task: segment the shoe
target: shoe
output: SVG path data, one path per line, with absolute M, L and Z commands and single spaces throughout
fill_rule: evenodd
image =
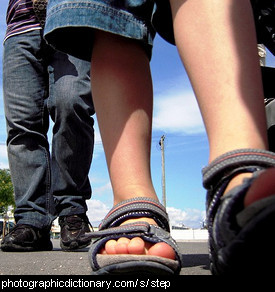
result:
M 85 214 L 76 214 L 78 215 L 64 216 L 60 217 L 59 220 L 59 224 L 61 228 L 61 232 L 60 245 L 62 249 L 66 251 L 78 249 L 83 248 L 87 246 L 91 243 L 91 240 L 86 238 L 82 237 L 86 232 L 90 232 L 89 224 L 90 225 L 88 218 Z
M 50 238 L 50 234 L 49 230 L 43 230 L 33 227 L 29 225 L 22 224 L 18 224 L 6 235 L 2 241 L 1 246 L 2 251 L 13 252 L 17 252 L 40 251 L 48 251 L 52 250 L 53 246 Z

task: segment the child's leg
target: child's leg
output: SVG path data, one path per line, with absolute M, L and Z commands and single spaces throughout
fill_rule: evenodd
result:
M 263 94 L 260 71 L 253 18 L 249 0 L 238 1 L 234 0 L 211 0 L 207 1 L 195 0 L 170 0 L 173 14 L 175 35 L 178 50 L 187 70 L 196 94 L 208 135 L 210 147 L 210 162 L 223 153 L 236 149 L 246 148 L 267 149 L 267 140 L 266 121 L 263 100 Z M 234 178 L 229 186 L 231 188 L 242 181 L 243 175 Z
M 91 72 L 91 77 L 93 97 L 102 138 L 114 194 L 114 205 L 124 200 L 132 197 L 141 196 L 151 197 L 156 199 L 156 195 L 151 181 L 150 162 L 151 129 L 152 113 L 152 85 L 148 58 L 143 49 L 134 42 L 111 34 L 97 32 L 93 50 Z
M 148 57 L 146 55 L 143 48 L 134 41 L 107 33 L 97 31 L 95 34 L 95 40 L 93 50 L 91 70 L 91 77 L 93 98 L 103 143 L 112 186 L 114 195 L 114 203 L 115 205 L 122 201 L 136 197 L 149 197 L 158 200 L 152 184 L 150 166 L 151 133 L 152 121 L 152 84 Z M 128 243 L 132 249 L 130 252 L 137 253 L 145 253 L 143 240 L 138 239 L 131 242 L 121 239 L 117 245 L 115 241 L 108 242 L 106 248 L 111 253 L 128 253 Z M 171 251 L 169 246 L 162 242 L 159 255 L 166 255 L 166 250 Z M 151 223 L 155 224 L 154 219 L 144 218 Z M 162 244 L 164 244 L 164 251 L 162 251 Z

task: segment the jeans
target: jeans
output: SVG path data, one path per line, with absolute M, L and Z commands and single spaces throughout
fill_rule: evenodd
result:
M 15 197 L 16 207 L 14 216 L 17 223 L 31 225 L 38 228 L 49 228 L 53 219 L 57 216 L 80 214 L 86 212 L 87 208 L 85 200 L 91 198 L 91 188 L 88 177 L 94 146 L 94 121 L 92 117 L 94 110 L 91 94 L 90 81 L 90 63 L 53 50 L 46 45 L 42 37 L 43 30 L 35 30 L 8 38 L 4 44 L 3 71 L 3 81 L 5 112 L 7 124 L 7 137 L 8 155 Z M 49 126 L 49 115 L 54 123 L 52 134 L 51 151 L 47 137 Z

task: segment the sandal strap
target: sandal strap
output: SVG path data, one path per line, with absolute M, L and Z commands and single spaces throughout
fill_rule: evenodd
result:
M 147 217 L 154 219 L 158 225 L 166 231 L 170 232 L 169 222 L 168 215 L 164 206 L 157 201 L 153 199 L 145 197 L 137 197 L 127 200 L 123 201 L 112 208 L 106 216 L 102 222 L 100 226 L 100 230 L 106 229 L 112 227 L 118 226 L 126 220 L 134 218 Z
M 224 154 L 215 159 L 215 160 L 202 170 L 203 176 L 203 185 L 209 191 L 207 192 L 208 220 L 214 218 L 218 207 L 219 207 L 221 198 L 227 185 L 230 181 L 232 177 L 239 173 L 246 173 L 244 172 L 256 173 L 267 168 L 275 167 L 275 154 L 269 151 L 253 149 L 239 149 Z M 251 183 L 251 178 L 246 184 L 242 186 L 243 190 L 242 195 L 245 196 L 245 189 L 247 189 Z
M 275 167 L 275 153 L 269 151 L 253 149 L 241 149 L 225 153 L 217 158 L 215 160 L 202 170 L 203 176 L 203 184 L 205 188 L 209 190 L 214 188 L 215 185 L 220 181 L 236 172 L 254 172 L 256 167 L 256 170 L 265 169 L 271 167 Z
M 102 246 L 104 246 L 106 242 L 112 239 L 116 240 L 122 237 L 125 237 L 131 239 L 135 237 L 141 237 L 146 241 L 152 243 L 165 242 L 173 248 L 178 253 L 178 247 L 175 240 L 171 237 L 170 233 L 166 231 L 158 226 L 149 224 L 148 222 L 138 221 L 140 222 L 135 222 L 111 228 L 85 234 L 85 238 L 91 239 L 96 238 L 95 245 L 91 248 L 96 250 L 95 253 L 96 255 L 98 253 Z
M 244 209 L 243 203 L 245 195 L 255 179 L 257 178 L 261 171 L 268 168 L 275 167 L 275 153 L 263 150 L 247 149 L 241 149 L 226 153 L 216 159 L 206 167 L 203 170 L 203 185 L 208 190 L 207 195 L 207 223 L 209 235 L 210 254 L 216 254 L 221 247 L 225 246 L 235 238 L 242 228 L 237 221 L 238 214 Z M 225 196 L 223 196 L 225 190 L 232 177 L 239 173 L 244 173 L 246 172 L 253 173 L 252 177 L 244 180 L 242 184 L 234 188 Z

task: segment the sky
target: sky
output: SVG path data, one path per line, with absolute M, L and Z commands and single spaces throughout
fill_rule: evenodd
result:
M 194 228 L 200 228 L 205 217 L 205 204 L 206 192 L 202 186 L 202 178 L 201 171 L 203 167 L 207 165 L 208 157 L 208 145 L 207 138 L 198 106 L 187 75 L 178 55 L 176 47 L 169 44 L 157 36 L 155 40 L 151 65 L 154 93 L 154 102 L 153 125 L 151 157 L 151 167 L 153 183 L 160 201 L 162 201 L 162 177 L 161 152 L 159 144 L 160 138 L 165 134 L 165 166 L 166 188 L 166 201 L 167 211 L 172 225 L 183 225 Z M 90 169 L 89 176 L 93 191 L 92 198 L 87 201 L 88 209 L 88 216 L 92 224 L 96 227 L 113 205 L 113 197 L 103 149 L 98 127 L 96 121 L 95 126 L 95 144 L 93 161 Z M 2 64 L 0 70 L 0 168 L 8 168 L 8 162 L 6 148 L 6 130 L 4 112 L 2 82 Z M 8 0 L 1 0 L 0 13 L 0 36 L 1 42 L 0 51 L 1 65 L 3 50 L 2 41 L 4 37 L 6 27 L 5 18 Z M 268 52 L 267 65 L 275 67 L 274 57 Z M 50 127 L 47 139 L 51 140 L 52 136 Z

